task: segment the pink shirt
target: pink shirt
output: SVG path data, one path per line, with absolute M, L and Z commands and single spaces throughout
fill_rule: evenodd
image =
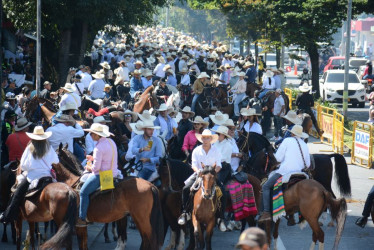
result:
M 184 138 L 183 146 L 182 147 L 182 151 L 183 151 L 187 150 L 192 151 L 197 142 L 197 139 L 195 135 L 195 130 L 190 130 L 186 135 Z
M 112 139 L 101 137 L 103 138 L 100 138 L 95 147 L 93 153 L 93 158 L 92 171 L 95 175 L 99 175 L 99 171 L 103 171 L 108 170 L 112 168 L 114 178 L 115 176 L 116 178 L 118 170 L 117 159 L 117 148 L 113 140 Z

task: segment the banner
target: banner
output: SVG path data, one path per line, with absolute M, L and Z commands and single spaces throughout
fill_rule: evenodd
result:
M 333 117 L 330 115 L 322 114 L 321 117 L 322 129 L 324 132 L 323 137 L 332 140 L 333 138 Z
M 358 130 L 355 130 L 354 147 L 354 156 L 357 157 L 358 157 L 364 160 L 369 160 L 370 154 L 370 134 L 371 133 Z

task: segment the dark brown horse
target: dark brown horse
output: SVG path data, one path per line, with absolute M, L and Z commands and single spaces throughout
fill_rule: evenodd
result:
M 139 113 L 139 114 L 143 112 L 144 110 L 148 110 L 153 107 L 157 107 L 158 105 L 157 98 L 154 98 L 153 94 L 152 94 L 154 90 L 154 86 L 152 85 L 151 85 L 138 97 L 138 99 L 134 105 L 133 111 Z
M 30 121 L 34 123 L 37 123 L 44 120 L 44 122 L 48 125 L 50 125 L 52 117 L 57 111 L 54 106 L 49 100 L 35 96 L 35 97 L 28 102 L 24 104 L 27 105 L 25 109 L 25 117 Z
M 127 238 L 126 230 L 127 224 L 127 215 L 130 214 L 134 221 L 142 237 L 142 241 L 140 249 L 159 249 L 163 243 L 163 220 L 158 191 L 156 187 L 150 183 L 140 178 L 129 178 L 122 181 L 116 185 L 115 189 L 107 192 L 102 192 L 91 195 L 87 216 L 88 220 L 92 222 L 107 223 L 117 221 L 118 231 L 119 237 L 117 243 L 117 249 L 124 249 Z M 61 146 L 57 151 L 60 161 L 60 163 L 53 166 L 56 172 L 58 181 L 64 182 L 70 186 L 75 188 L 79 181 L 81 174 L 79 164 L 71 152 Z M 87 249 L 87 227 L 81 227 L 77 229 L 77 235 L 80 249 Z
M 247 83 L 246 94 L 248 96 L 250 97 L 248 98 L 252 98 L 254 97 L 254 93 L 256 90 L 260 90 L 261 88 L 262 87 L 255 83 Z
M 231 117 L 233 115 L 233 111 L 234 107 L 232 103 L 230 105 L 228 98 L 228 94 L 226 88 L 220 85 L 213 91 L 213 102 L 216 107 L 222 112 L 227 114 Z
M 210 115 L 210 108 L 213 103 L 213 94 L 214 88 L 210 85 L 205 86 L 201 95 L 197 98 L 196 105 L 195 110 L 196 108 L 196 116 L 206 117 Z

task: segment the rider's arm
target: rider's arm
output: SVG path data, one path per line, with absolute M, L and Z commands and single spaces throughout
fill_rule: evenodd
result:
M 157 137 L 155 138 L 153 138 L 153 143 L 155 143 L 155 152 L 154 156 L 150 157 L 150 162 L 153 164 L 158 164 L 159 162 L 159 160 L 162 156 L 162 148 L 163 146 L 161 140 Z

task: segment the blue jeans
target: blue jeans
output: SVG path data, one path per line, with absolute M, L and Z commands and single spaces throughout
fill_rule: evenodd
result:
M 264 89 L 259 95 L 259 99 L 261 99 L 265 96 L 268 91 L 270 91 L 270 89 Z
M 192 100 L 191 109 L 194 113 L 195 112 L 195 108 L 197 100 L 200 95 L 201 94 L 195 94 Z
M 82 161 L 85 160 L 85 155 L 84 151 L 80 145 L 78 143 L 74 142 L 73 146 L 74 154 L 78 159 L 80 162 L 84 162 Z
M 154 171 L 150 169 L 144 168 L 143 166 L 143 168 L 140 172 L 139 170 L 138 177 L 146 180 L 148 180 L 150 178 Z
M 268 212 L 272 212 L 270 211 L 271 205 L 270 203 L 271 199 L 271 192 L 273 189 L 274 185 L 279 177 L 281 177 L 281 175 L 277 173 L 274 173 L 264 184 L 262 187 L 263 194 L 262 198 L 263 204 L 263 211 Z
M 90 175 L 87 179 L 85 183 L 83 185 L 80 191 L 80 200 L 79 217 L 83 220 L 85 220 L 87 215 L 87 211 L 89 206 L 89 195 L 94 192 L 94 191 L 100 187 L 100 176 L 98 175 Z
M 239 104 L 242 100 L 245 95 L 245 93 L 240 93 L 242 94 L 238 94 L 235 99 L 234 104 L 234 112 L 235 116 L 240 116 L 240 113 Z

